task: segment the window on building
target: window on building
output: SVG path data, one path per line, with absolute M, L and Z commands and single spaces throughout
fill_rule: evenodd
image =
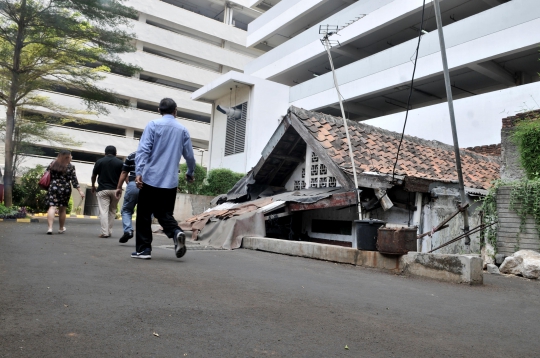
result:
M 247 102 L 243 103 L 243 104 L 236 106 L 237 109 L 241 109 L 241 116 L 238 120 L 232 117 L 227 118 L 226 130 L 225 149 L 225 156 L 227 156 L 244 152 L 245 142 L 245 137 L 247 114 Z

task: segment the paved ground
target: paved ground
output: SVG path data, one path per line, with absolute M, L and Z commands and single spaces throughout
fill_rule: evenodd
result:
M 484 287 L 472 287 L 401 277 L 362 268 L 246 250 L 226 251 L 189 250 L 182 260 L 175 259 L 172 250 L 155 248 L 151 261 L 130 259 L 133 244 L 119 245 L 116 239 L 97 239 L 98 221 L 68 218 L 66 235 L 45 236 L 46 224 L 0 223 L 0 357 L 265 357 L 473 357 L 539 357 L 540 283 L 516 278 L 486 276 Z M 162 237 L 155 240 L 157 245 L 169 245 L 170 241 Z

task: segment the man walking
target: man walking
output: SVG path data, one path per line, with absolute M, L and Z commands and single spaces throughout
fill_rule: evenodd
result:
M 116 190 L 116 199 L 119 200 L 122 194 L 122 187 L 125 181 L 127 184 L 122 207 L 121 212 L 123 228 L 123 235 L 119 240 L 120 243 L 125 243 L 133 237 L 132 217 L 134 212 L 134 209 L 138 202 L 139 190 L 136 185 L 135 180 L 136 175 L 135 170 L 135 160 L 136 152 L 133 152 L 125 159 L 119 181 L 118 182 Z
M 188 166 L 186 180 L 192 183 L 195 165 L 195 161 L 190 136 L 186 128 L 176 121 L 176 104 L 171 98 L 166 98 L 160 101 L 158 110 L 162 118 L 151 121 L 146 127 L 141 138 L 135 159 L 136 163 L 136 184 L 140 190 L 137 210 L 136 227 L 136 250 L 130 257 L 144 259 L 151 259 L 152 227 L 152 213 L 162 227 L 165 234 L 174 241 L 176 258 L 180 258 L 186 253 L 185 236 L 173 216 L 175 202 L 178 183 L 178 175 L 180 159 L 184 157 Z
M 117 185 L 122 169 L 123 162 L 115 156 L 117 152 L 115 146 L 107 146 L 105 149 L 105 157 L 98 160 L 95 165 L 93 170 L 93 174 L 91 178 L 92 188 L 92 193 L 96 193 L 95 181 L 97 177 L 98 186 L 96 195 L 98 202 L 100 214 L 101 232 L 99 237 L 104 238 L 109 238 L 112 234 L 112 229 L 117 209 L 118 200 L 115 195 Z

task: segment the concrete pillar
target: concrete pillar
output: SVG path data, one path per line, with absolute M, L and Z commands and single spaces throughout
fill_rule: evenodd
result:
M 137 100 L 132 98 L 130 98 L 129 101 L 129 106 L 132 108 L 137 108 Z
M 126 138 L 134 138 L 135 130 L 132 128 L 125 128 L 125 134 Z
M 139 15 L 138 20 L 141 22 L 146 23 L 147 17 L 148 16 L 144 13 L 139 12 Z
M 224 16 L 224 20 L 223 22 L 228 25 L 233 25 L 233 10 L 228 3 L 225 3 Z

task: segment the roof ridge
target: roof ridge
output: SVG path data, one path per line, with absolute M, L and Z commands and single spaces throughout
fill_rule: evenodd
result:
M 439 141 L 426 139 L 409 135 L 404 135 L 404 139 L 418 144 L 440 149 L 454 152 L 454 146 Z M 351 127 L 362 129 L 367 129 L 368 131 L 373 131 L 385 135 L 391 136 L 397 139 L 401 139 L 401 133 L 396 132 L 371 125 L 359 122 L 352 121 L 347 118 L 347 124 Z M 292 105 L 289 110 L 297 115 L 307 115 L 311 118 L 307 113 L 316 113 L 322 116 L 326 120 L 344 123 L 342 117 L 337 117 L 319 112 L 306 110 Z M 460 153 L 468 155 L 479 160 L 485 160 L 493 162 L 498 162 L 498 159 L 491 156 L 483 155 L 460 147 Z M 309 119 L 307 118 L 299 117 L 302 119 Z M 314 117 L 318 120 L 320 118 Z

